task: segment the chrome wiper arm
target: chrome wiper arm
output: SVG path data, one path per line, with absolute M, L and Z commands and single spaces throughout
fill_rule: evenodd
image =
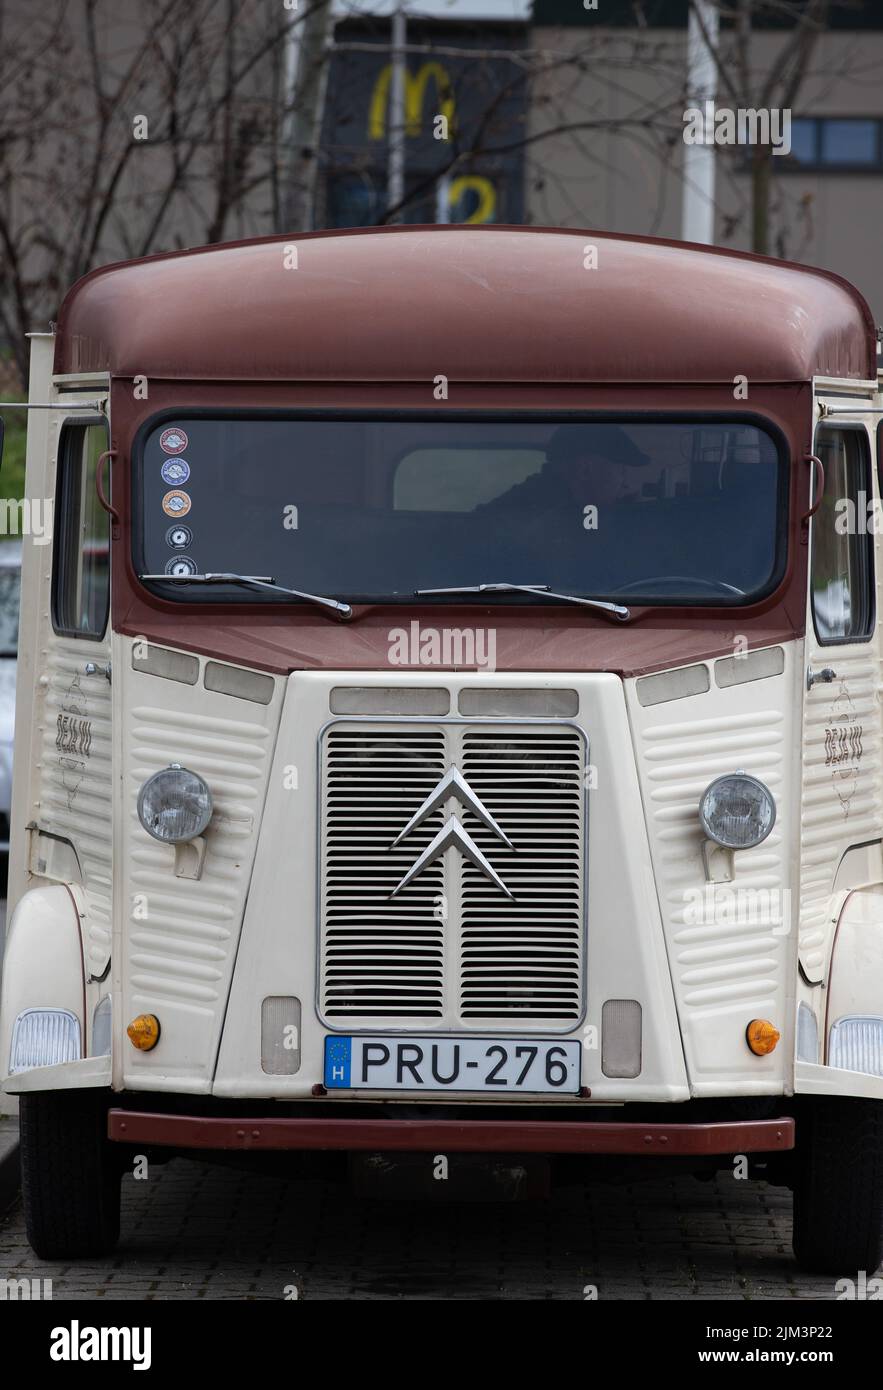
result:
M 418 596 L 433 595 L 449 595 L 491 592 L 522 592 L 585 606 L 611 615 L 621 621 L 627 621 L 632 616 L 629 608 L 615 603 L 552 591 L 548 585 L 535 585 L 504 583 L 491 583 L 457 587 L 446 587 L 435 589 L 422 589 L 415 591 Z
M 333 599 L 281 586 L 270 576 L 255 576 L 232 573 L 174 574 L 140 574 L 138 579 L 145 581 L 168 582 L 172 583 L 219 584 L 225 583 L 240 584 L 290 596 L 306 601 L 335 612 L 343 619 L 352 617 L 352 609 L 350 605 Z

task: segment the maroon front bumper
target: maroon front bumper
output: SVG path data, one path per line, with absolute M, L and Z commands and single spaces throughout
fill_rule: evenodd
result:
M 205 1150 L 347 1150 L 438 1152 L 657 1155 L 711 1155 L 781 1151 L 795 1147 L 795 1121 L 791 1118 L 680 1124 L 554 1120 L 429 1119 L 292 1117 L 250 1119 L 194 1116 L 114 1109 L 109 1110 L 108 1136 L 117 1142 Z

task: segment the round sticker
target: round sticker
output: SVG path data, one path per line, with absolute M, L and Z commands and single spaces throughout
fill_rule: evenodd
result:
M 165 574 L 173 576 L 192 575 L 198 573 L 198 568 L 196 563 L 191 557 L 182 555 L 171 558 L 167 563 L 165 567 Z
M 174 516 L 182 516 L 188 513 L 192 505 L 190 496 L 181 490 L 172 490 L 167 493 L 162 500 L 162 506 L 167 515 Z
M 183 430 L 175 427 L 164 430 L 160 437 L 160 447 L 168 454 L 180 454 L 188 447 L 188 436 Z
M 166 483 L 171 486 L 186 483 L 190 475 L 190 465 L 182 458 L 167 458 L 163 464 L 161 470 L 161 476 Z
M 171 547 L 178 549 L 182 549 L 186 548 L 191 544 L 193 536 L 192 530 L 185 525 L 176 526 L 170 527 L 166 534 L 166 543 Z

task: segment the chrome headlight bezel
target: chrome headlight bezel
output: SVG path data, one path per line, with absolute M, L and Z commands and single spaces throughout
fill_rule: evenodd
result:
M 726 849 L 739 850 L 755 848 L 769 836 L 776 822 L 776 807 L 775 800 L 770 790 L 760 779 L 741 771 L 720 775 L 707 786 L 700 799 L 698 811 L 701 826 L 707 838 Z M 761 834 L 736 844 L 732 839 L 725 839 L 713 826 L 709 818 L 708 809 L 709 799 L 722 784 L 735 782 L 746 784 L 769 806 L 769 820 Z
M 213 813 L 213 797 L 205 779 L 193 771 L 178 764 L 171 764 L 151 775 L 144 783 L 138 793 L 137 812 L 140 824 L 152 838 L 165 845 L 187 843 L 199 837 L 207 827 Z M 150 798 L 158 799 L 161 809 L 175 810 L 177 797 L 179 809 L 182 794 L 201 799 L 202 804 L 198 814 L 187 828 L 185 833 L 162 832 L 155 817 L 149 814 L 147 807 Z M 191 786 L 186 792 L 182 792 L 182 781 L 192 779 Z M 168 785 L 163 799 L 164 783 Z

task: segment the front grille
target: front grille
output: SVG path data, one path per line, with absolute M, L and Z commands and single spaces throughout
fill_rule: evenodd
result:
M 442 919 L 443 867 L 440 861 L 428 867 L 400 897 L 390 901 L 389 894 L 443 822 L 440 809 L 395 850 L 389 849 L 393 840 L 445 771 L 444 736 L 440 733 L 357 732 L 332 729 L 327 738 L 325 771 L 324 921 L 323 941 L 324 1013 L 329 1017 L 441 1017 L 443 1012 L 444 932 Z
M 472 833 L 514 894 L 514 902 L 506 900 L 492 883 L 469 862 L 463 864 L 461 923 L 461 1012 L 463 1017 L 577 1019 L 581 1010 L 580 974 L 582 801 L 583 763 L 581 741 L 574 730 L 564 729 L 556 733 L 485 733 L 467 730 L 463 743 L 463 775 L 511 838 L 515 850 L 497 853 L 494 833 L 477 823 Z
M 450 1028 L 496 1024 L 570 1027 L 582 1014 L 586 749 L 580 732 L 568 725 L 506 725 L 475 722 L 401 727 L 339 720 L 326 732 L 322 758 L 321 957 L 320 1004 L 324 1018 L 338 1027 L 371 1027 L 374 1020 Z M 512 894 L 511 898 L 454 845 L 393 896 L 393 892 L 452 813 Z M 511 848 L 456 794 L 426 816 L 393 848 L 393 842 L 453 766 L 511 842 Z

